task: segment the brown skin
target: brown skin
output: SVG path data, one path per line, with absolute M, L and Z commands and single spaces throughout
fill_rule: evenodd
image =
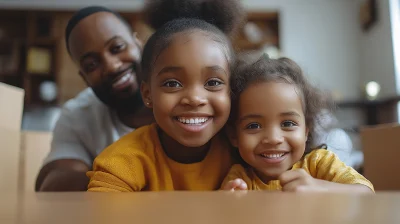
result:
M 132 104 L 137 98 L 135 94 L 139 92 L 139 81 L 135 75 L 138 71 L 142 48 L 142 44 L 121 20 L 111 13 L 105 12 L 100 12 L 91 15 L 80 21 L 78 25 L 73 29 L 69 38 L 69 42 L 71 57 L 75 63 L 79 68 L 79 73 L 88 86 L 92 88 L 99 99 L 112 108 L 115 109 L 119 118 L 124 124 L 133 128 L 137 128 L 152 123 L 154 120 L 151 110 L 138 103 Z M 91 168 L 81 160 L 62 159 L 49 163 L 42 168 L 37 178 L 36 187 L 36 191 L 83 191 L 87 189 L 89 179 L 86 176 L 86 172 Z M 122 84 L 117 84 L 125 74 L 130 78 Z
M 78 160 L 66 159 L 58 160 L 49 163 L 42 168 L 37 178 L 35 189 L 37 191 L 49 192 L 58 191 L 86 191 L 89 180 L 86 175 L 86 173 L 89 169 L 88 165 L 83 162 Z
M 161 52 L 154 64 L 149 83 L 142 83 L 142 94 L 146 105 L 153 109 L 154 116 L 160 129 L 160 137 L 166 154 L 172 159 L 181 163 L 194 163 L 203 160 L 208 151 L 211 139 L 220 131 L 227 121 L 230 111 L 229 74 L 228 62 L 220 44 L 211 39 L 201 31 L 194 31 L 190 33 L 177 33 L 169 46 Z M 177 119 L 208 119 L 203 125 L 184 124 Z M 199 128 L 198 132 L 190 129 L 194 127 Z

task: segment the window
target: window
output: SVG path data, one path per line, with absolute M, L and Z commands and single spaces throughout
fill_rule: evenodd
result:
M 400 0 L 389 0 L 390 8 L 390 17 L 392 33 L 393 48 L 394 64 L 395 68 L 396 86 L 396 90 L 398 95 L 400 95 Z M 397 107 L 397 118 L 399 124 L 400 122 L 400 102 L 398 102 Z

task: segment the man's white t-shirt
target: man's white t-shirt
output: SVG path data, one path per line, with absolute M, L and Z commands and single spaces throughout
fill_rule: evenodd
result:
M 56 160 L 65 159 L 75 159 L 83 161 L 91 168 L 94 158 L 108 146 L 124 135 L 134 130 L 126 126 L 119 120 L 114 111 L 100 101 L 91 89 L 87 88 L 76 97 L 66 102 L 63 107 L 59 118 L 53 131 L 53 137 L 51 145 L 51 150 L 44 162 L 44 165 Z

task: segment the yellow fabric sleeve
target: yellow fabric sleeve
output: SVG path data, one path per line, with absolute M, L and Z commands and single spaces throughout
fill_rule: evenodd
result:
M 348 166 L 339 159 L 337 155 L 330 151 L 325 149 L 319 149 L 313 151 L 304 157 L 304 159 L 295 164 L 292 168 L 301 168 L 305 169 L 309 174 L 315 178 L 337 183 L 348 184 L 360 184 L 364 185 L 368 187 L 374 191 L 373 184 L 355 170 L 352 167 Z
M 228 182 L 236 179 L 239 178 L 245 181 L 248 187 L 248 190 L 253 190 L 252 183 L 252 181 L 248 174 L 243 166 L 239 164 L 236 164 L 232 166 L 229 172 L 225 178 L 222 184 L 220 189 L 222 189 Z

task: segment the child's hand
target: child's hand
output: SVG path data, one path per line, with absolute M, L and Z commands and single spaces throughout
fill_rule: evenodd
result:
M 319 180 L 314 178 L 303 169 L 299 169 L 295 170 L 290 170 L 285 172 L 279 176 L 279 178 L 282 188 L 283 191 L 296 192 L 320 192 L 327 191 L 327 189 L 323 186 L 324 184 Z
M 247 185 L 245 181 L 242 179 L 238 178 L 234 180 L 232 180 L 230 181 L 225 184 L 226 185 L 222 187 L 222 190 L 227 190 L 231 191 L 240 190 L 247 190 Z

